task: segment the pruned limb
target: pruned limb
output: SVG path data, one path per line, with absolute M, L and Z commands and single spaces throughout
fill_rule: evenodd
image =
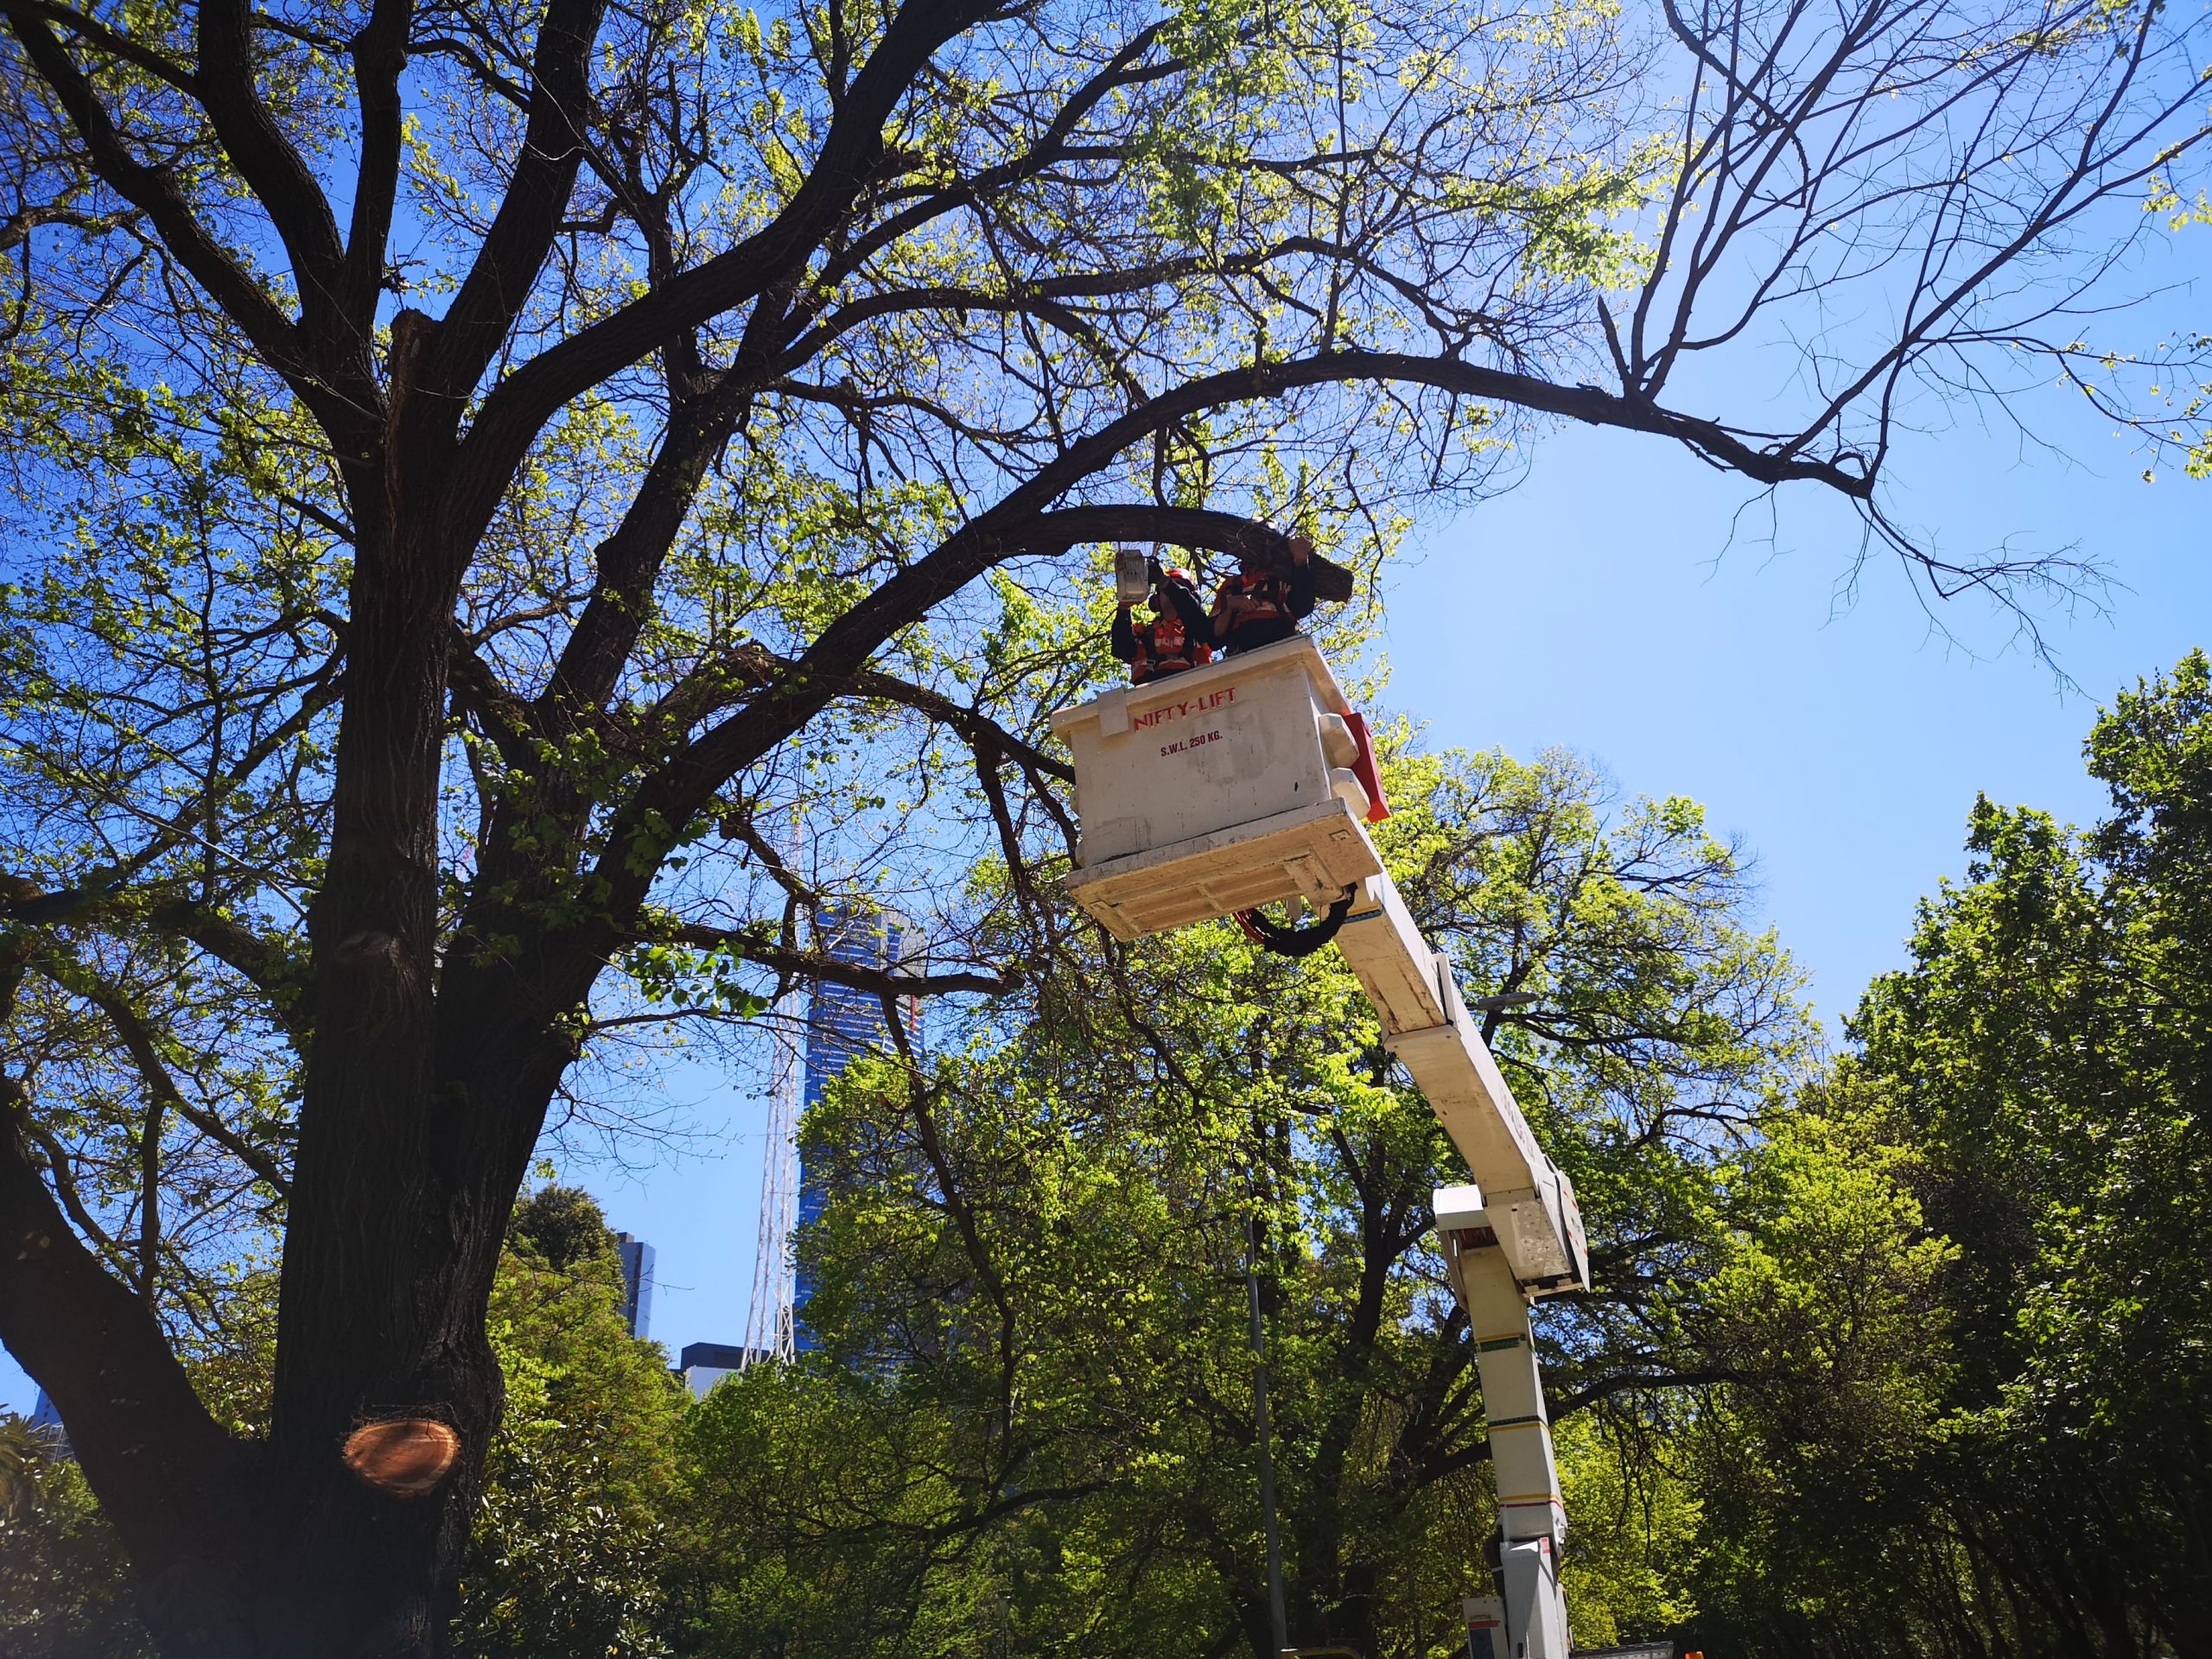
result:
M 149 924 L 188 940 L 238 974 L 263 995 L 268 1016 L 296 1039 L 304 1035 L 301 1002 L 309 981 L 309 961 L 301 950 L 254 931 L 236 919 L 188 899 L 157 898 L 143 912 Z
M 448 666 L 449 683 L 455 702 L 474 716 L 509 769 L 524 776 L 535 775 L 539 766 L 531 741 L 537 732 L 531 708 L 510 690 L 487 662 L 473 648 L 469 639 L 456 625 L 452 629 Z
M 271 1017 L 296 1033 L 294 1006 L 307 982 L 307 963 L 290 949 L 194 900 L 159 893 L 118 893 L 103 887 L 48 891 L 0 868 L 0 919 L 40 927 L 97 924 L 124 925 L 140 921 L 194 944 L 240 975 L 266 995 Z M 37 951 L 26 948 L 19 958 L 28 961 Z
M 36 230 L 51 226 L 76 229 L 88 235 L 99 235 L 125 226 L 142 217 L 137 209 L 129 209 L 110 213 L 92 213 L 56 205 L 27 205 L 0 219 L 0 252 L 9 251 L 29 239 Z
M 743 845 L 791 899 L 810 906 L 820 903 L 820 892 L 797 872 L 767 836 L 762 834 L 750 810 L 737 810 L 726 814 L 719 823 L 720 834 Z

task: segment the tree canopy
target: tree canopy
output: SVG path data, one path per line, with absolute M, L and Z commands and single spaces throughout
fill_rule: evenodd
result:
M 1573 758 L 1399 754 L 1385 846 L 1408 893 L 1473 983 L 1516 976 L 1538 999 L 1491 1011 L 1491 1039 L 1592 1204 L 1593 1291 L 1546 1305 L 1541 1325 L 1572 1522 L 1565 1562 L 1579 1641 L 1678 1637 L 1745 1659 L 1853 1654 L 1872 1640 L 1947 1656 L 2184 1654 L 2201 1593 L 2203 1289 L 2189 1246 L 2204 1185 L 2202 849 L 2212 671 L 2196 656 L 2114 701 L 2088 745 L 2113 810 L 2087 831 L 2028 809 L 1975 808 L 1967 877 L 1924 905 L 1908 966 L 1871 987 L 1838 1059 L 1813 1048 L 1787 957 L 1745 924 L 1743 863 L 1685 801 L 1618 802 Z M 808 1154 L 830 1200 L 802 1236 L 817 1354 L 742 1373 L 692 1407 L 620 1322 L 619 1269 L 594 1206 L 561 1188 L 528 1197 L 512 1223 L 490 1319 L 509 1395 L 461 1579 L 459 1651 L 627 1654 L 1228 1653 L 1268 1641 L 1245 1275 L 1260 1283 L 1294 1637 L 1386 1656 L 1457 1652 L 1455 1598 L 1486 1590 L 1481 1545 L 1494 1522 L 1479 1389 L 1422 1212 L 1450 1149 L 1380 1049 L 1364 1003 L 1325 957 L 1286 964 L 1223 926 L 1116 951 L 1070 952 L 918 1054 L 858 1063 L 807 1122 Z M 16 1437 L 0 1492 L 0 1627 L 30 1650 L 137 1659 L 141 1600 L 79 1476 Z M 244 1431 L 266 1421 L 270 1374 L 266 1275 L 218 1298 L 232 1339 L 190 1356 L 200 1395 Z
M 2211 1148 L 2205 1139 L 2212 961 L 2206 906 L 2212 808 L 2212 671 L 2200 651 L 2114 700 L 2084 745 L 2089 771 L 2109 790 L 2109 814 L 2083 832 L 2037 810 L 1979 802 L 1972 818 L 1968 879 L 1925 904 L 1913 940 L 1913 967 L 1876 982 L 1854 1021 L 1866 1071 L 1887 1088 L 1921 1167 L 1929 1222 L 1957 1245 L 1945 1292 L 1954 1316 L 1955 1444 L 1926 1466 L 1940 1483 L 1944 1553 L 1969 1565 L 1988 1587 L 1964 1607 L 1947 1604 L 1936 1584 L 1898 1607 L 1923 1647 L 1953 1652 L 2007 1639 L 2025 1651 L 2185 1652 L 2211 1608 L 2212 1554 L 2207 1552 L 2207 1338 L 2212 1328 L 2201 1253 Z

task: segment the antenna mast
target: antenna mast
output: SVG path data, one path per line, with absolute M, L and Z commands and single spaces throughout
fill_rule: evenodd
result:
M 798 1160 L 797 1135 L 800 1096 L 799 1061 L 794 1030 L 802 1020 L 804 989 L 796 985 L 777 1003 L 772 1023 L 770 1109 L 762 1171 L 758 1239 L 744 1344 L 743 1365 L 765 1358 L 790 1359 L 795 1352 L 793 1319 L 795 1282 L 791 1249 L 797 1197 Z
M 762 1168 L 758 1236 L 741 1369 L 763 1359 L 789 1360 L 795 1356 L 795 1267 L 791 1251 L 798 1183 L 798 1130 L 802 1096 L 798 1034 L 805 1027 L 808 991 L 804 982 L 793 980 L 775 1003 L 767 1023 L 771 1044 L 770 1109 Z M 788 860 L 798 840 L 797 811 L 778 854 Z

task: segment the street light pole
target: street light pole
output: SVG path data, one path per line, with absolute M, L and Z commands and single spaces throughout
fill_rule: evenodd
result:
M 1276 1492 L 1268 1405 L 1265 1338 L 1258 1274 L 1262 1232 L 1257 1202 L 1257 1184 L 1248 1169 L 1248 1193 L 1252 1202 L 1248 1224 L 1248 1262 L 1247 1277 L 1249 1338 L 1254 1358 L 1254 1398 L 1268 1580 L 1271 1626 L 1274 1652 L 1279 1656 L 1287 1649 L 1287 1606 L 1281 1563 Z

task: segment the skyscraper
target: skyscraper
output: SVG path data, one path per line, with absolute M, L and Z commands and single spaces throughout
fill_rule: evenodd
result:
M 30 1431 L 48 1449 L 48 1456 L 68 1459 L 73 1455 L 60 1414 L 41 1386 L 37 1392 L 34 1410 L 29 1418 L 28 1425 Z
M 648 1337 L 656 1252 L 652 1245 L 626 1231 L 616 1234 L 626 1293 L 621 1312 L 632 1337 L 641 1338 Z
M 882 1001 L 874 992 L 817 980 L 810 988 L 803 1104 L 810 1112 L 830 1085 L 855 1058 L 888 1042 Z M 911 924 L 896 912 L 837 904 L 823 908 L 817 938 L 821 953 L 836 962 L 893 974 L 909 970 L 917 944 Z M 797 1221 L 801 1228 L 819 1217 L 826 1205 L 830 1192 L 821 1171 L 801 1163 Z M 804 1311 L 811 1292 L 810 1275 L 801 1267 L 794 1287 L 794 1345 L 799 1352 L 811 1351 L 817 1344 L 804 1321 Z M 898 1014 L 911 1039 L 918 1039 L 919 999 L 900 998 Z

